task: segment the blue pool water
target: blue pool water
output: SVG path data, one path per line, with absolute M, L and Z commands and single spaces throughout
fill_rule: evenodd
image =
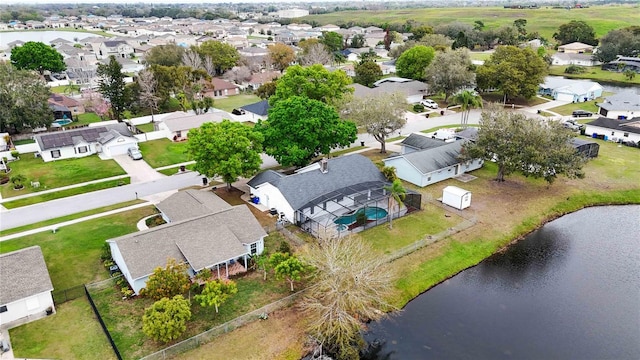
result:
M 54 123 L 56 123 L 62 126 L 66 125 L 72 122 L 72 120 L 66 119 L 59 119 L 54 121 Z
M 359 214 L 365 213 L 367 217 L 367 220 L 375 220 L 383 218 L 387 216 L 388 212 L 384 209 L 377 207 L 364 207 L 360 208 L 353 213 L 348 215 L 341 216 L 335 219 L 334 222 L 336 224 L 349 225 L 355 222 Z

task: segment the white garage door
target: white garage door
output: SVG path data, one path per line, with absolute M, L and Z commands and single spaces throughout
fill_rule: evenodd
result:
M 134 143 L 127 143 L 121 144 L 113 143 L 115 144 L 111 144 L 107 145 L 107 151 L 105 151 L 106 154 L 112 157 L 118 155 L 122 155 L 127 154 L 127 150 L 131 147 L 133 147 L 138 146 Z
M 572 102 L 574 99 L 573 94 L 562 93 L 558 93 L 557 96 L 556 100 L 561 101 Z

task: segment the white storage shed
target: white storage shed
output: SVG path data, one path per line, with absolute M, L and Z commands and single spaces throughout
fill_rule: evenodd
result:
M 462 210 L 470 206 L 471 204 L 471 192 L 458 187 L 452 186 L 446 186 L 443 190 L 442 202 L 447 205 L 451 206 L 457 209 Z

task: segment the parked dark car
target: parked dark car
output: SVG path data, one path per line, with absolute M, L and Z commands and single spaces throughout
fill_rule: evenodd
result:
M 245 110 L 243 109 L 233 109 L 232 112 L 232 114 L 237 115 L 243 115 L 245 114 Z
M 572 112 L 572 116 L 575 117 L 589 117 L 593 115 L 592 113 L 584 110 L 576 110 Z

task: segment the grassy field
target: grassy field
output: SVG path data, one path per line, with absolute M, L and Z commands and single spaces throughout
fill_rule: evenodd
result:
M 85 193 L 89 192 L 96 191 L 129 184 L 130 182 L 130 178 L 124 178 L 122 179 L 105 181 L 74 188 L 63 190 L 11 201 L 5 202 L 1 205 L 9 209 L 36 204 L 38 203 Z
M 473 25 L 476 20 L 484 21 L 486 28 L 494 29 L 504 25 L 511 25 L 517 19 L 527 19 L 527 24 L 526 28 L 529 33 L 536 32 L 551 41 L 559 26 L 572 20 L 584 20 L 594 28 L 597 37 L 601 37 L 611 30 L 640 24 L 640 7 L 633 5 L 619 5 L 593 6 L 588 8 L 567 10 L 545 7 L 538 9 L 507 9 L 495 7 L 433 8 L 412 9 L 372 10 L 344 11 L 318 15 L 311 15 L 301 19 L 317 22 L 322 25 L 328 24 L 343 25 L 348 22 L 362 26 L 375 25 L 379 26 L 385 23 L 401 25 L 411 21 L 418 25 L 423 24 L 433 26 L 451 23 L 456 21 Z
M 576 74 L 567 74 L 563 72 L 568 66 L 550 66 L 549 73 L 551 75 L 563 76 L 568 78 L 589 79 L 597 81 L 601 81 L 618 83 L 635 84 L 640 84 L 640 76 L 635 76 L 635 79 L 629 80 L 621 73 L 603 70 L 599 67 L 586 67 L 587 69 L 586 73 Z
M 592 101 L 583 102 L 577 103 L 572 103 L 564 105 L 549 109 L 550 111 L 555 112 L 562 115 L 571 115 L 574 110 L 584 110 L 594 113 L 592 114 L 597 114 L 599 109 L 596 103 L 603 101 L 603 98 L 599 98 Z
M 144 132 L 153 132 L 154 130 L 154 124 L 152 123 L 144 123 L 146 124 L 135 125 L 137 126 L 135 127 Z
M 102 121 L 101 117 L 95 113 L 91 112 L 85 112 L 87 113 L 80 114 L 76 116 L 76 121 L 73 122 L 72 125 L 83 125 Z
M 154 168 L 176 164 L 188 161 L 190 160 L 186 152 L 187 142 L 173 142 L 168 139 L 160 139 L 156 140 L 139 143 L 139 146 L 145 160 L 150 166 Z
M 26 177 L 23 189 L 18 191 L 14 190 L 11 184 L 0 187 L 3 198 L 11 197 L 54 188 L 125 174 L 124 170 L 113 160 L 102 160 L 96 155 L 89 156 L 83 158 L 59 160 L 51 162 L 44 162 L 41 158 L 36 158 L 31 154 L 23 154 L 20 160 L 9 163 L 11 170 L 10 177 L 20 174 Z M 29 185 L 31 181 L 36 181 L 40 182 L 40 188 L 33 188 Z
M 106 337 L 94 315 L 86 298 L 82 297 L 56 306 L 56 314 L 9 330 L 15 357 L 22 358 L 44 358 L 88 360 L 97 359 L 116 359 L 115 355 Z
M 42 250 L 55 291 L 107 278 L 109 275 L 100 261 L 100 255 L 106 240 L 137 231 L 136 225 L 137 221 L 148 215 L 154 214 L 156 210 L 153 206 L 149 206 L 75 224 L 60 228 L 56 233 L 45 232 L 6 241 L 0 243 L 0 254 L 39 244 Z
M 219 99 L 215 99 L 214 103 L 214 107 L 225 111 L 230 112 L 235 108 L 239 108 L 246 105 L 261 101 L 262 99 L 255 95 L 251 94 L 239 94 L 241 95 L 236 95 L 225 98 Z

